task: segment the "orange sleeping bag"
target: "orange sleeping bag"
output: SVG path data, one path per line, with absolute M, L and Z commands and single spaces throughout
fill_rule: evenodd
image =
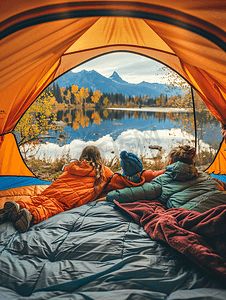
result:
M 102 166 L 103 176 L 103 180 L 98 185 L 95 191 L 94 185 L 96 174 L 94 168 L 86 161 L 79 162 L 79 160 L 71 163 L 65 168 L 65 172 L 61 175 L 38 196 L 31 197 L 28 199 L 21 199 L 16 202 L 20 204 L 21 208 L 27 208 L 33 216 L 33 223 L 36 224 L 57 214 L 82 205 L 95 200 L 104 189 L 109 179 L 113 173 L 109 168 Z

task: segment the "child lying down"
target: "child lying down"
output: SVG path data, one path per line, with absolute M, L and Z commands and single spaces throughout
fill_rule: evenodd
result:
M 217 206 L 226 204 L 226 200 L 225 183 L 222 182 L 212 177 L 211 175 L 204 172 L 198 172 L 194 165 L 196 154 L 196 149 L 187 145 L 183 145 L 172 149 L 169 154 L 169 163 L 166 169 L 165 173 L 155 178 L 149 183 L 144 183 L 142 186 L 126 188 L 121 190 L 110 191 L 104 200 L 111 201 L 115 200 L 121 203 L 137 201 L 138 200 L 149 200 L 156 199 L 167 206 L 167 208 L 171 208 L 180 207 L 199 212 L 203 212 Z

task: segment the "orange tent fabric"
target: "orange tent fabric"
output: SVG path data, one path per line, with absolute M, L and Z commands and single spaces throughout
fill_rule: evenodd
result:
M 202 0 L 198 1 L 188 0 L 166 0 L 108 1 L 44 0 L 37 1 L 13 0 L 1 2 L 0 10 L 0 134 L 11 132 L 23 114 L 36 98 L 52 81 L 72 68 L 88 60 L 110 52 L 121 51 L 132 52 L 152 58 L 166 64 L 184 77 L 194 88 L 202 98 L 208 108 L 220 122 L 226 123 L 226 0 Z M 0 169 L 0 174 L 7 174 L 6 169 Z M 13 156 L 8 164 L 15 162 L 15 157 Z M 7 165 L 7 158 L 3 159 Z M 12 142 L 11 147 L 16 147 Z M 0 156 L 3 152 L 0 148 Z
M 21 175 L 35 177 L 35 175 L 28 169 L 23 160 L 19 151 L 16 140 L 13 134 L 9 132 L 9 134 L 1 136 L 0 137 L 0 170 L 2 175 L 19 176 Z
M 218 152 L 213 162 L 206 171 L 208 173 L 213 173 L 219 175 L 226 175 L 226 168 L 225 164 L 226 160 L 226 143 L 224 139 L 221 144 Z

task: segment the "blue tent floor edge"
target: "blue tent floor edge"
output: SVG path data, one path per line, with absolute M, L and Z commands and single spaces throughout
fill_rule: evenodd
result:
M 21 176 L 1 176 L 0 179 L 0 191 L 15 188 L 26 186 L 37 185 L 49 185 L 53 182 L 39 179 L 35 177 Z
M 26 186 L 37 185 L 49 185 L 53 182 L 52 181 L 48 181 L 36 178 L 37 177 L 19 176 L 0 176 L 0 191 L 15 188 Z M 210 175 L 215 178 L 225 183 L 226 183 L 226 175 L 220 175 L 212 173 Z

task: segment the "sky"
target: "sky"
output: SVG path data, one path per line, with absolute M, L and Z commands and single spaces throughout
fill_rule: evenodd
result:
M 162 83 L 167 83 L 167 78 L 164 79 L 164 73 L 161 69 L 163 65 L 155 61 L 140 55 L 129 53 L 118 52 L 118 53 L 107 54 L 97 58 L 85 63 L 71 71 L 75 72 L 79 72 L 83 70 L 91 71 L 94 70 L 107 78 L 111 76 L 114 71 L 116 71 L 122 79 L 130 83 L 139 83 L 143 81 L 149 82 L 151 83 L 155 82 Z

